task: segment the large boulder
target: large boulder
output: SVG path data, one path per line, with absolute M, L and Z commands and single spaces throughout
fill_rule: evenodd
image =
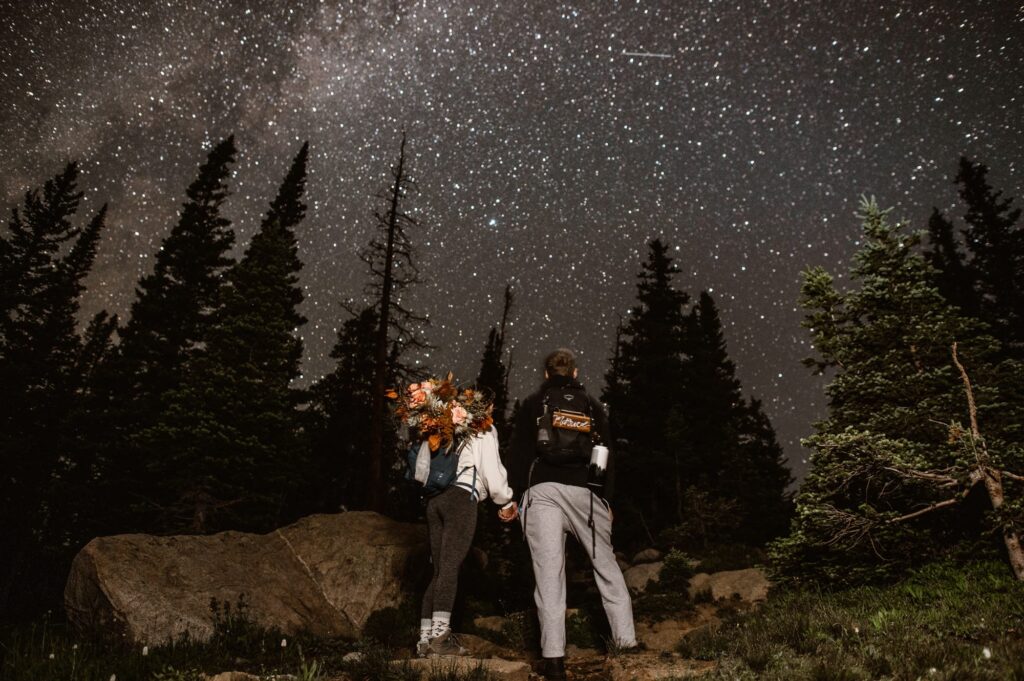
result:
M 358 637 L 372 612 L 398 605 L 427 562 L 426 533 L 421 525 L 397 522 L 373 512 L 349 512 L 308 516 L 293 524 L 263 535 L 229 531 L 207 536 L 158 536 L 135 534 L 100 537 L 89 542 L 74 559 L 65 591 L 65 605 L 70 620 L 79 630 L 112 633 L 149 645 L 171 642 L 185 634 L 202 641 L 214 632 L 211 598 L 236 606 L 241 597 L 246 601 L 248 618 L 263 626 L 277 628 L 288 634 L 303 631 L 322 636 Z

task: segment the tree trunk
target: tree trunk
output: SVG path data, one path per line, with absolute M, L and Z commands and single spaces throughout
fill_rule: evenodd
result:
M 1024 581 L 1024 554 L 1018 534 L 1009 528 L 1003 528 L 1002 534 L 1011 567 L 1017 579 Z M 999 471 L 991 468 L 985 467 L 983 471 L 985 485 L 993 510 L 997 510 L 1004 505 L 1004 495 L 1001 475 Z
M 1004 494 L 1001 472 L 989 466 L 989 457 L 984 439 L 981 436 L 977 421 L 977 412 L 971 382 L 965 369 L 958 359 L 956 342 L 952 347 L 953 359 L 961 375 L 967 395 L 971 427 L 971 434 L 978 463 L 978 470 L 983 478 L 993 510 L 998 510 L 1004 505 Z M 1004 526 L 1001 531 L 1008 554 L 1008 558 L 1015 576 L 1019 580 L 1024 581 L 1024 552 L 1021 545 L 1019 534 L 1008 527 Z
M 368 509 L 383 513 L 385 502 L 385 487 L 383 459 L 383 444 L 385 409 L 385 396 L 387 372 L 388 337 L 393 279 L 392 272 L 395 236 L 398 217 L 398 204 L 404 173 L 404 151 L 406 139 L 403 132 L 399 162 L 397 167 L 388 217 L 388 226 L 375 353 L 369 461 L 367 503 Z

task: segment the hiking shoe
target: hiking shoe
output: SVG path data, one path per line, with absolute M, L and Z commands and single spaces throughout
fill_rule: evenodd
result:
M 566 681 L 567 677 L 565 672 L 564 657 L 556 657 L 554 658 L 544 658 L 539 670 L 542 677 L 547 681 Z
M 429 640 L 419 640 L 416 645 L 416 653 L 417 657 L 424 658 L 428 656 L 429 652 Z
M 446 656 L 463 656 L 468 654 L 468 650 L 460 644 L 454 633 L 450 629 L 442 634 L 429 640 L 428 645 L 428 653 L 433 655 Z

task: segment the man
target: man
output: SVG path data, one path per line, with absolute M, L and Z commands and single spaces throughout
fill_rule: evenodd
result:
M 542 673 L 548 680 L 564 679 L 566 589 L 565 572 L 565 535 L 572 533 L 590 557 L 615 645 L 624 649 L 637 648 L 630 597 L 611 545 L 612 512 L 607 500 L 612 495 L 613 467 L 608 464 L 603 481 L 590 476 L 590 454 L 593 444 L 610 445 L 607 417 L 600 403 L 588 395 L 579 381 L 573 352 L 560 348 L 544 359 L 544 384 L 521 404 L 515 426 L 509 465 L 512 488 L 524 491 L 520 505 L 520 519 L 530 551 L 536 583 L 535 597 L 541 629 Z

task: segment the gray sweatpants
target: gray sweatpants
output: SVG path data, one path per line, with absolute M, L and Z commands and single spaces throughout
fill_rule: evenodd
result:
M 628 647 L 636 643 L 631 600 L 621 570 L 617 564 L 611 544 L 611 518 L 608 508 L 600 497 L 595 495 L 593 509 L 596 534 L 596 555 L 588 520 L 590 514 L 591 490 L 578 486 L 546 482 L 530 487 L 526 492 L 521 520 L 530 550 L 536 582 L 535 597 L 540 622 L 542 655 L 546 657 L 563 657 L 565 649 L 566 576 L 565 571 L 565 544 L 567 533 L 571 532 L 584 548 L 593 565 L 595 579 L 610 626 L 612 637 L 616 645 Z

